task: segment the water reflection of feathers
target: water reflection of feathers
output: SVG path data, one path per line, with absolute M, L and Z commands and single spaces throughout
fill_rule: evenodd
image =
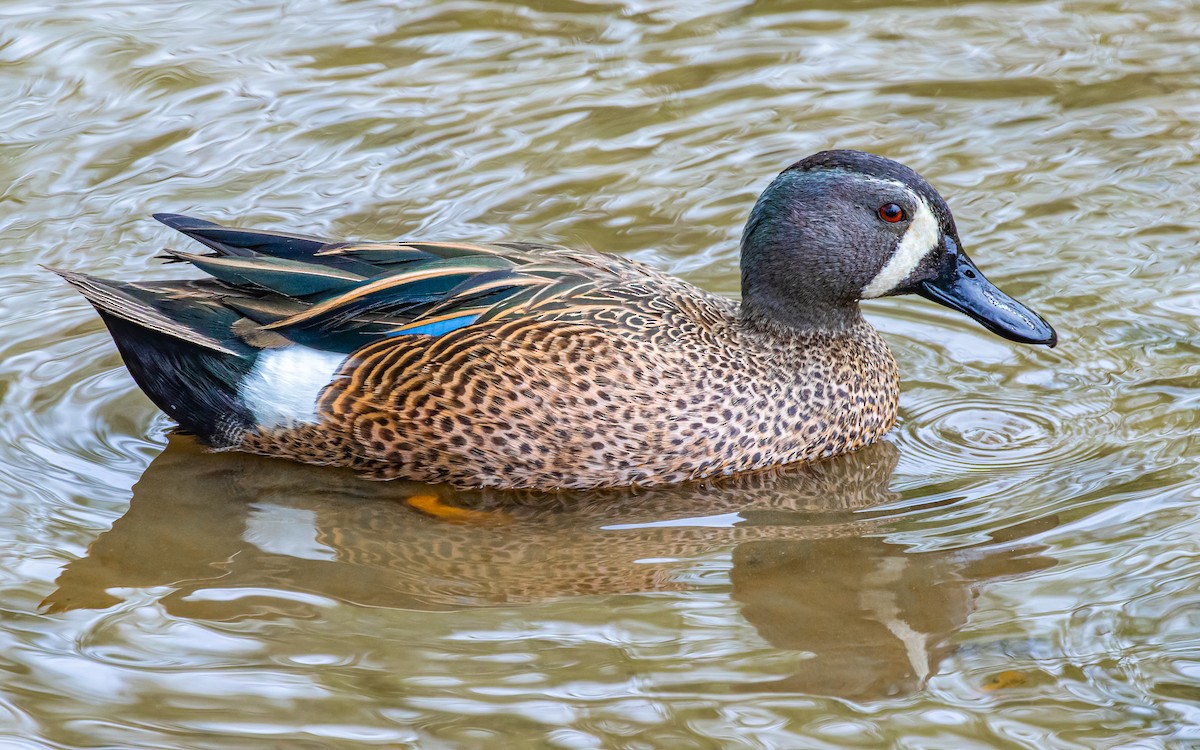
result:
M 829 462 L 694 486 L 553 495 L 457 492 L 420 485 L 366 482 L 350 473 L 237 454 L 203 455 L 188 438 L 175 437 L 135 486 L 129 511 L 94 542 L 85 557 L 66 566 L 46 604 L 52 611 L 115 605 L 114 588 L 168 586 L 175 589 L 159 601 L 174 615 L 206 619 L 313 614 L 314 603 L 297 592 L 368 606 L 435 610 L 544 601 L 563 597 L 687 590 L 697 566 L 725 568 L 732 549 L 731 594 L 747 619 L 771 645 L 813 653 L 800 673 L 773 686 L 779 689 L 851 695 L 909 690 L 922 683 L 945 653 L 947 640 L 969 615 L 975 583 L 1046 566 L 1048 560 L 1027 548 L 997 546 L 916 555 L 884 538 L 897 519 L 870 508 L 898 499 L 888 486 L 898 455 L 888 442 Z M 405 497 L 437 495 L 440 503 L 473 513 L 459 524 L 412 509 Z

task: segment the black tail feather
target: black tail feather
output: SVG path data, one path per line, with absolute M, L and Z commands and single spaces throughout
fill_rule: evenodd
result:
M 215 447 L 227 447 L 254 424 L 253 416 L 238 397 L 237 385 L 252 368 L 254 359 L 238 356 L 222 355 L 180 339 L 141 327 L 99 309 L 100 316 L 106 324 L 129 371 L 137 384 L 158 407 L 188 431 Z
M 216 447 L 225 447 L 253 424 L 253 417 L 237 395 L 238 384 L 252 370 L 258 351 L 236 338 L 230 328 L 230 320 L 241 316 L 227 308 L 212 307 L 198 301 L 181 317 L 182 300 L 134 286 L 53 268 L 91 301 L 107 326 L 126 365 L 135 381 L 154 403 L 182 426 Z M 170 309 L 171 316 L 156 303 Z

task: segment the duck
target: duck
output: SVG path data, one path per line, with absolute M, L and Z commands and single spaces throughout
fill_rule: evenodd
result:
M 854 150 L 831 150 L 808 156 L 787 167 L 765 188 L 750 212 L 740 243 L 741 299 L 723 297 L 626 257 L 532 242 L 338 241 L 301 234 L 226 226 L 178 214 L 156 214 L 154 218 L 208 248 L 206 252 L 163 251 L 164 260 L 192 265 L 207 277 L 164 281 L 114 281 L 56 268 L 98 311 L 134 381 L 159 408 L 210 449 L 240 451 L 356 470 L 365 477 L 485 488 L 551 491 L 663 485 L 697 481 L 831 458 L 878 442 L 896 422 L 900 390 L 898 366 L 884 339 L 862 315 L 861 301 L 913 293 L 964 314 L 995 334 L 1015 342 L 1055 346 L 1058 334 L 1043 318 L 990 283 L 965 253 L 946 200 L 916 171 L 888 158 Z

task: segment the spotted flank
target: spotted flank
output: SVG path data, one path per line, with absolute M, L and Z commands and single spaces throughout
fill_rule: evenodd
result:
M 369 477 L 506 488 L 558 489 L 661 484 L 716 477 L 834 456 L 876 442 L 895 421 L 899 389 L 897 366 L 883 340 L 860 314 L 859 299 L 914 292 L 964 313 L 1011 340 L 1054 345 L 1055 333 L 1040 317 L 990 285 L 965 255 L 945 202 L 917 173 L 887 159 L 849 150 L 817 154 L 793 165 L 768 186 L 751 213 L 742 242 L 743 295 L 740 304 L 616 255 L 524 242 L 339 242 L 300 234 L 230 227 L 171 213 L 155 217 L 204 246 L 207 252 L 164 251 L 164 260 L 193 267 L 205 277 L 155 282 L 111 281 L 59 270 L 98 310 L 135 381 L 160 408 L 210 446 L 356 469 Z M 413 507 L 441 517 L 478 522 L 430 497 Z

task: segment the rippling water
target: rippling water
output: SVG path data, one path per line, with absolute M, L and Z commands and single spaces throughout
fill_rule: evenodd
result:
M 137 3 L 106 0 L 61 4 L 0 1 L 0 587 L 0 746 L 17 748 L 132 747 L 734 747 L 1200 747 L 1200 469 L 1200 360 L 1195 197 L 1200 189 L 1200 12 L 1187 3 L 798 1 L 442 2 Z M 354 238 L 529 239 L 625 252 L 721 293 L 737 293 L 736 238 L 753 199 L 774 173 L 798 157 L 831 146 L 867 149 L 909 162 L 949 198 L 967 247 L 991 278 L 1055 322 L 1063 342 L 1055 351 L 1010 345 L 951 312 L 912 298 L 871 303 L 867 314 L 888 336 L 906 378 L 899 425 L 887 443 L 827 464 L 708 486 L 499 503 L 494 496 L 361 481 L 349 474 L 244 456 L 202 454 L 137 392 L 94 312 L 38 264 L 64 265 L 111 277 L 168 278 L 154 251 L 181 239 L 146 218 L 152 211 L 185 211 L 220 220 Z M 435 519 L 413 507 L 432 494 L 463 509 L 460 524 Z

